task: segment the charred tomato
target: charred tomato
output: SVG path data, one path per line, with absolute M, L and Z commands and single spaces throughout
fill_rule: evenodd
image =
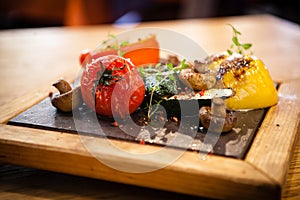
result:
M 83 99 L 87 106 L 100 115 L 111 117 L 123 118 L 137 109 L 143 101 L 145 93 L 145 88 L 144 83 L 136 68 L 128 59 L 114 55 L 109 55 L 100 57 L 87 64 L 81 78 L 81 90 Z

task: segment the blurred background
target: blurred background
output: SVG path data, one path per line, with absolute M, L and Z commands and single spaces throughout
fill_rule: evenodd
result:
M 268 13 L 294 22 L 300 25 L 300 11 L 296 0 L 0 0 L 0 29 L 30 28 L 39 27 L 89 25 L 112 23 L 123 23 L 149 21 L 168 20 L 176 19 L 197 18 L 219 17 L 240 15 Z

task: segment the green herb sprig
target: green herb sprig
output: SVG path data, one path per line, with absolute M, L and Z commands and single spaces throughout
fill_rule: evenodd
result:
M 240 53 L 238 54 L 243 54 L 246 52 L 243 52 L 249 50 L 252 46 L 252 44 L 250 43 L 241 43 L 238 38 L 239 35 L 241 35 L 241 32 L 236 29 L 233 25 L 229 24 L 228 25 L 232 28 L 233 32 L 233 35 L 232 40 L 233 44 L 231 44 L 230 49 L 227 49 L 228 54 L 231 55 L 235 52 Z M 249 54 L 253 54 L 252 52 Z
M 110 41 L 109 40 L 113 39 L 117 42 L 115 44 L 106 46 L 106 48 L 110 48 L 116 50 L 119 57 L 120 55 L 122 58 L 125 52 L 121 51 L 121 47 L 129 44 L 129 41 L 124 41 L 120 43 L 118 42 L 120 41 L 118 41 L 116 36 L 112 34 L 109 34 L 108 37 L 108 39 L 104 40 L 102 43 L 102 45 L 108 45 L 106 44 Z
M 147 115 L 148 119 L 151 119 L 152 115 L 156 112 L 159 107 L 159 104 L 163 101 L 161 100 L 155 100 L 154 97 L 155 94 L 161 94 L 164 90 L 171 91 L 173 90 L 174 85 L 169 82 L 175 82 L 176 80 L 176 74 L 180 73 L 180 71 L 189 67 L 189 65 L 187 64 L 185 59 L 184 58 L 179 66 L 175 66 L 171 63 L 164 64 L 167 69 L 172 74 L 168 75 L 163 75 L 162 71 L 158 70 L 158 74 L 155 74 L 156 81 L 154 85 L 148 85 L 147 88 L 150 93 L 150 98 L 149 103 L 146 104 L 146 108 L 148 111 Z M 139 72 L 142 77 L 145 76 L 145 70 L 143 67 L 139 68 Z M 159 63 L 154 66 L 154 69 L 161 67 L 161 63 Z M 167 85 L 165 84 L 173 86 L 171 88 L 167 88 L 163 87 L 163 85 Z M 149 66 L 150 69 L 153 66 Z M 155 105 L 152 104 L 156 103 L 155 104 Z

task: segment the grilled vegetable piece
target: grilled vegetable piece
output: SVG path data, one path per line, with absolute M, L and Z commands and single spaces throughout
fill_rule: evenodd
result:
M 217 129 L 220 128 L 218 124 L 218 123 L 222 123 L 223 125 L 221 132 L 227 132 L 231 131 L 234 126 L 236 125 L 237 121 L 237 117 L 235 112 L 231 111 L 225 109 L 225 101 L 220 98 L 215 98 L 213 102 L 213 103 L 212 107 L 208 106 L 204 106 L 200 108 L 199 113 L 199 117 L 200 121 L 204 128 L 212 130 L 213 132 L 217 132 L 221 130 Z
M 153 91 L 155 95 L 160 96 L 166 96 L 177 94 L 179 93 L 182 85 L 179 80 L 178 76 L 175 72 L 168 69 L 167 66 L 158 64 L 157 66 L 151 67 L 153 66 L 147 67 L 139 68 L 139 72 L 144 81 L 146 90 L 147 92 L 151 92 Z
M 262 61 L 253 56 L 242 55 L 238 54 L 234 54 L 219 61 L 217 65 L 213 64 L 213 68 L 218 68 L 217 78 L 221 79 L 225 88 L 232 88 L 234 95 L 226 100 L 226 104 L 229 109 L 236 110 L 240 110 L 255 109 L 264 108 L 275 105 L 278 100 L 278 96 L 276 88 L 274 83 L 267 69 Z
M 51 100 L 52 105 L 62 112 L 69 112 L 78 107 L 82 102 L 81 94 L 80 90 L 80 86 L 78 86 L 73 89 L 72 88 L 70 84 L 65 80 L 64 79 L 60 79 L 51 85 L 58 89 L 59 93 L 60 94 L 54 95 L 52 94 L 54 93 L 50 93 L 49 96 Z
M 195 92 L 180 94 L 172 95 L 174 96 L 163 97 L 163 99 L 168 100 L 210 100 L 214 98 L 215 97 L 225 97 L 227 98 L 233 96 L 234 94 L 232 90 L 232 89 L 227 88 L 229 89 L 212 89 Z
M 145 87 L 141 77 L 140 77 L 136 68 L 130 60 L 116 55 L 110 55 L 97 58 L 87 65 L 85 70 L 81 78 L 81 91 L 83 99 L 87 106 L 101 116 L 124 118 L 136 110 L 143 101 L 145 93 Z

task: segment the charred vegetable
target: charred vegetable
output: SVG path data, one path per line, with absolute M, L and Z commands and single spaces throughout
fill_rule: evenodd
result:
M 231 131 L 234 126 L 236 125 L 237 121 L 237 117 L 235 112 L 231 111 L 225 109 L 225 101 L 220 98 L 216 98 L 213 102 L 212 107 L 206 106 L 201 107 L 199 111 L 199 117 L 200 121 L 204 128 L 209 129 L 215 132 L 217 132 L 221 130 L 216 130 L 216 126 L 218 128 L 217 124 L 221 122 L 223 124 L 221 132 L 226 132 Z

